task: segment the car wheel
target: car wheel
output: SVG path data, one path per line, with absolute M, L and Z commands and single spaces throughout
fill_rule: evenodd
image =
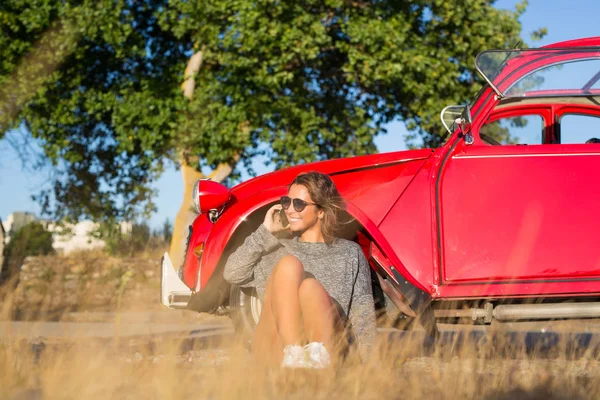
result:
M 250 340 L 258 322 L 262 308 L 262 304 L 255 288 L 242 288 L 238 286 L 232 285 L 230 291 L 229 303 L 230 311 L 230 315 L 236 332 L 246 340 Z

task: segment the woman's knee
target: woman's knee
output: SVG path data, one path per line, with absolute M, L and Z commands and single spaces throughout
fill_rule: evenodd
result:
M 288 254 L 280 259 L 275 266 L 273 273 L 274 279 L 285 278 L 283 279 L 295 278 L 299 280 L 304 279 L 304 267 L 301 261 L 296 257 L 292 255 Z

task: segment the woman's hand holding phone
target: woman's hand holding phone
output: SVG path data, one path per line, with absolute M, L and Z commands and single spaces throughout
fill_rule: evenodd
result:
M 276 204 L 269 209 L 266 214 L 263 224 L 271 233 L 276 233 L 285 230 L 289 227 L 289 223 L 285 217 L 285 213 L 280 204 Z

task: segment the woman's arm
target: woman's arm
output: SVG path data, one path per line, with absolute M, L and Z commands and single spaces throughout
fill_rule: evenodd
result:
M 357 266 L 357 273 L 354 281 L 352 298 L 348 317 L 351 323 L 361 357 L 364 361 L 367 357 L 376 337 L 376 321 L 373 296 L 372 292 L 370 268 L 366 259 L 361 249 L 357 246 L 358 253 L 356 258 Z
M 264 224 L 261 224 L 256 231 L 249 235 L 241 246 L 236 249 L 228 258 L 224 268 L 224 279 L 231 284 L 242 284 L 252 279 L 255 265 L 259 261 L 263 254 L 267 253 L 275 249 L 280 243 Z

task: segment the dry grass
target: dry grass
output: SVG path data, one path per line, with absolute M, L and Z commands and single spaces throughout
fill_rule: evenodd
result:
M 382 340 L 366 364 L 346 365 L 326 371 L 269 369 L 258 367 L 243 347 L 234 340 L 228 339 L 224 342 L 191 342 L 187 340 L 145 340 L 133 342 L 125 338 L 116 337 L 109 341 L 88 340 L 36 341 L 14 338 L 4 341 L 0 347 L 0 398 L 17 399 L 93 399 L 126 398 L 163 399 L 204 398 L 213 399 L 295 398 L 332 399 L 338 398 L 367 399 L 395 398 L 410 399 L 543 399 L 599 398 L 600 366 L 595 351 L 589 350 L 568 353 L 568 340 L 558 344 L 554 352 L 531 349 L 518 339 L 480 340 L 462 344 L 456 340 L 424 347 L 420 334 L 411 338 L 406 335 L 402 339 Z
M 0 333 L 0 399 L 93 399 L 132 398 L 155 399 L 289 399 L 335 399 L 339 398 L 364 399 L 398 398 L 405 399 L 553 399 L 600 398 L 600 363 L 598 359 L 599 344 L 593 341 L 583 348 L 575 347 L 573 338 L 565 335 L 550 347 L 544 341 L 532 346 L 522 335 L 480 335 L 471 340 L 465 340 L 465 336 L 442 337 L 438 343 L 424 343 L 422 334 L 417 331 L 412 334 L 381 336 L 378 345 L 365 364 L 348 364 L 326 371 L 270 369 L 259 367 L 239 342 L 229 336 L 213 341 L 177 339 L 164 335 L 159 338 L 136 338 L 117 336 L 106 339 L 31 339 L 9 336 L 7 331 Z M 11 314 L 11 296 L 3 296 L 0 319 L 6 321 Z M 138 310 L 142 307 L 126 301 L 119 311 Z M 52 315 L 54 321 L 65 320 Z

